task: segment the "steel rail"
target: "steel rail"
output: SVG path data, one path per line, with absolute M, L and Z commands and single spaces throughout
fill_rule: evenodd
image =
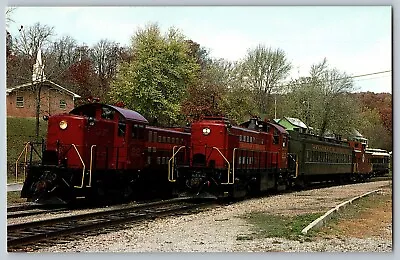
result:
M 12 224 L 7 226 L 7 245 L 9 249 L 42 240 L 61 236 L 73 233 L 79 233 L 90 230 L 97 230 L 112 225 L 116 225 L 132 221 L 156 217 L 181 211 L 186 211 L 201 206 L 201 204 L 193 202 L 191 198 L 179 198 L 175 199 L 162 201 L 136 205 L 101 211 L 61 217 L 43 220 L 18 224 Z

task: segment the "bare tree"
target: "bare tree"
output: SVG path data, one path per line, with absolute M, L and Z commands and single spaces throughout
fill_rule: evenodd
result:
M 94 66 L 94 70 L 98 77 L 99 87 L 99 92 L 102 96 L 106 96 L 109 90 L 109 85 L 111 81 L 115 76 L 117 71 L 118 65 L 121 60 L 121 54 L 122 48 L 120 48 L 118 43 L 104 39 L 102 39 L 89 50 L 89 58 Z
M 79 61 L 80 57 L 79 48 L 80 48 L 77 43 L 76 40 L 69 36 L 64 36 L 57 40 L 50 45 L 45 54 L 46 60 L 46 73 L 48 78 L 53 80 L 60 79 L 70 67 L 73 64 Z
M 47 25 L 42 25 L 38 23 L 33 24 L 35 25 L 25 28 L 21 25 L 19 30 L 20 34 L 16 39 L 16 43 L 15 47 L 18 54 L 25 55 L 31 57 L 33 61 L 36 56 L 40 47 L 44 52 L 51 42 L 52 38 L 55 34 L 54 32 L 54 28 Z
M 310 77 L 302 77 L 292 81 L 289 87 L 289 91 L 285 105 L 286 109 L 285 113 L 305 121 L 306 125 L 314 128 L 314 132 L 322 136 L 329 133 L 333 133 L 341 135 L 345 135 L 351 133 L 353 127 L 356 127 L 357 110 L 357 106 L 349 94 L 354 90 L 353 81 L 346 73 L 342 72 L 335 68 L 330 68 L 325 58 L 323 61 L 310 67 Z
M 101 39 L 95 46 L 91 48 L 90 55 L 93 62 L 95 66 L 95 70 L 101 79 L 106 79 L 110 78 L 114 76 L 116 72 L 118 62 L 120 58 L 120 49 L 119 44 L 105 39 Z
M 321 63 L 311 66 L 310 74 L 312 81 L 319 89 L 321 94 L 320 99 L 321 106 L 320 108 L 321 112 L 319 122 L 320 135 L 324 135 L 328 129 L 333 130 L 339 129 L 338 125 L 341 127 L 349 126 L 351 122 L 345 122 L 345 119 L 350 118 L 351 106 L 346 95 L 354 90 L 353 80 L 344 72 L 341 72 L 335 68 L 329 68 L 326 57 Z
M 16 7 L 8 7 L 6 11 L 6 24 L 7 28 L 10 24 L 11 23 L 15 21 L 11 18 L 12 13 L 16 10 Z
M 255 92 L 256 101 L 258 105 L 260 113 L 268 113 L 269 107 L 268 100 L 272 91 L 278 91 L 279 89 L 278 83 L 287 77 L 292 67 L 290 62 L 287 60 L 285 52 L 280 49 L 267 48 L 262 45 L 259 45 L 254 49 L 249 50 L 243 64 L 243 70 L 244 74 L 242 76 L 246 78 L 248 82 Z

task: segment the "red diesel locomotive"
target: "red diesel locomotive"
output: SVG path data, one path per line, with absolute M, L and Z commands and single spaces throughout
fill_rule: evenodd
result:
M 167 179 L 168 163 L 172 158 L 175 164 L 184 164 L 188 159 L 187 150 L 178 148 L 189 145 L 191 135 L 182 129 L 167 129 L 148 126 L 148 121 L 137 112 L 119 107 L 97 103 L 92 103 L 77 107 L 68 114 L 53 115 L 48 118 L 48 130 L 46 143 L 39 163 L 26 162 L 26 178 L 20 196 L 31 201 L 47 203 L 53 202 L 60 203 L 68 203 L 79 197 L 84 197 L 97 200 L 103 200 L 107 198 L 128 198 L 135 195 L 146 197 L 152 190 L 166 194 L 171 191 L 171 186 Z M 32 147 L 31 152 L 40 150 Z
M 288 141 L 287 133 L 284 128 L 271 122 L 265 122 L 255 118 L 238 126 L 232 126 L 225 117 L 206 117 L 202 120 L 195 122 L 191 125 L 190 167 L 177 167 L 175 175 L 176 189 L 194 194 L 199 194 L 203 192 L 207 192 L 218 197 L 240 197 L 252 191 L 264 191 L 270 189 L 286 188 L 295 170 L 289 170 Z

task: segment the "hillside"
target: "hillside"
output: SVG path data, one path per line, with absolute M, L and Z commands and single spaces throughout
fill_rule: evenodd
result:
M 15 181 L 15 163 L 18 157 L 24 149 L 25 145 L 28 141 L 35 141 L 35 118 L 21 118 L 7 117 L 7 175 L 9 181 Z M 45 136 L 47 131 L 47 122 L 40 120 L 40 134 L 41 138 Z
M 392 119 L 392 94 L 386 93 L 361 92 L 359 93 L 354 93 L 355 98 L 361 101 L 363 107 L 372 110 L 376 109 L 379 113 L 382 123 L 387 130 L 392 134 L 392 126 L 393 128 Z

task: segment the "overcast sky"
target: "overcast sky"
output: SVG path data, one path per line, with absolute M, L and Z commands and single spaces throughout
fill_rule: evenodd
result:
M 28 26 L 38 22 L 54 27 L 57 37 L 69 35 L 76 39 L 79 44 L 93 45 L 101 39 L 108 39 L 119 43 L 124 46 L 129 45 L 131 37 L 139 27 L 156 22 L 165 31 L 172 26 L 181 30 L 184 35 L 209 49 L 212 56 L 216 58 L 222 58 L 234 61 L 244 58 L 247 50 L 261 44 L 271 48 L 282 48 L 293 65 L 292 77 L 307 76 L 311 65 L 322 61 L 325 56 L 330 66 L 354 76 L 392 70 L 392 52 L 392 24 L 391 6 L 347 7 L 274 7 L 268 6 L 242 7 L 130 7 L 18 7 L 12 14 L 13 23 L 7 28 L 13 35 L 17 35 L 20 25 Z M 391 73 L 387 72 L 366 77 L 354 78 L 355 86 L 360 91 L 387 92 L 392 93 Z

